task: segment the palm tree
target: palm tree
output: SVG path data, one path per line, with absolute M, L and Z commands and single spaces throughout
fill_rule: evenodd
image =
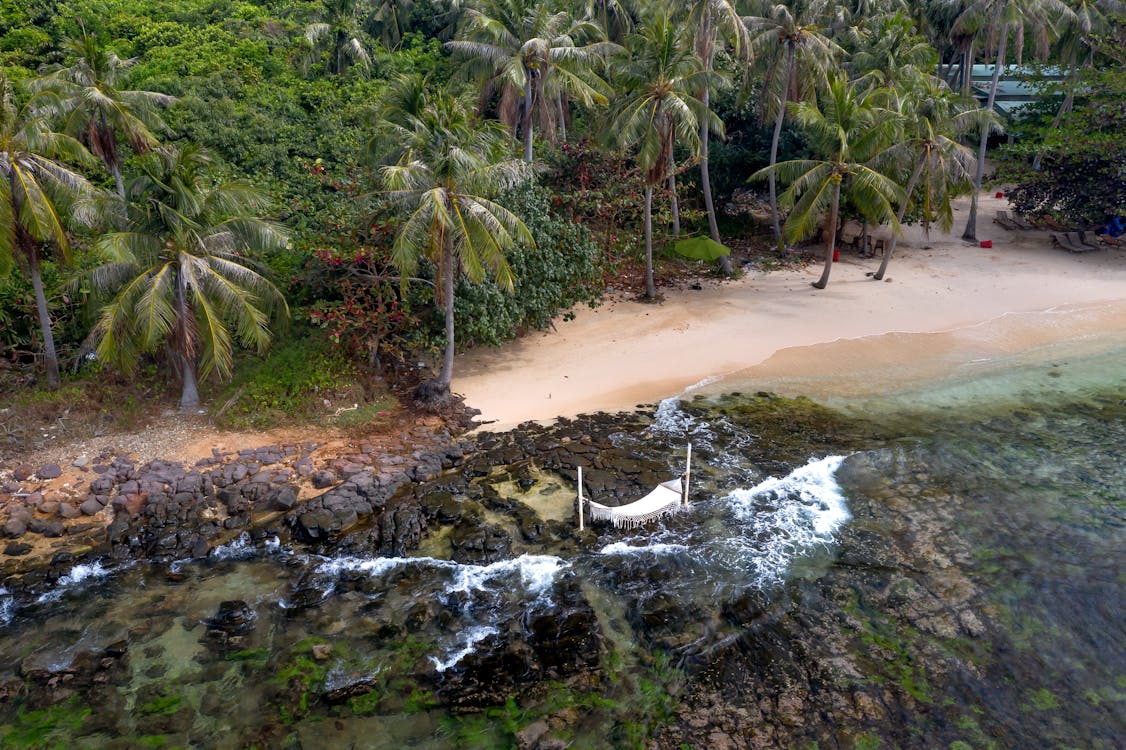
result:
M 1118 0 L 1103 0 L 1097 3 L 1090 0 L 1071 0 L 1070 12 L 1065 15 L 1060 30 L 1060 53 L 1067 58 L 1066 68 L 1069 72 L 1065 97 L 1049 128 L 1049 132 L 1055 131 L 1063 117 L 1072 108 L 1082 69 L 1091 65 L 1094 55 L 1094 47 L 1091 43 L 1092 38 L 1101 35 L 1109 26 L 1108 14 L 1112 12 L 1121 14 L 1126 10 L 1126 6 Z M 1033 169 L 1039 170 L 1042 160 L 1042 152 L 1038 151 L 1034 158 Z M 1078 60 L 1081 54 L 1085 57 L 1082 63 Z
M 827 15 L 827 2 L 823 0 L 796 0 L 790 4 L 780 3 L 768 9 L 764 15 L 748 18 L 746 22 L 751 34 L 751 49 L 768 64 L 765 76 L 764 93 L 769 92 L 767 109 L 776 112 L 770 153 L 768 179 L 772 226 L 776 241 L 781 248 L 782 232 L 779 219 L 775 172 L 779 142 L 788 101 L 805 98 L 812 89 L 813 76 L 825 76 L 826 71 L 843 52 L 842 48 L 822 33 L 821 27 L 814 20 Z
M 953 221 L 951 199 L 960 185 L 965 185 L 970 181 L 975 165 L 974 155 L 968 148 L 958 142 L 958 138 L 972 129 L 980 130 L 997 121 L 996 115 L 988 110 L 967 107 L 964 100 L 954 95 L 942 80 L 932 76 L 925 76 L 912 81 L 896 99 L 896 107 L 901 117 L 902 129 L 895 144 L 881 155 L 881 161 L 911 169 L 896 217 L 897 223 L 902 224 L 909 205 L 915 197 L 916 189 L 922 179 L 922 214 L 924 222 L 929 224 L 930 218 L 937 215 L 940 226 L 945 232 Z M 883 279 L 898 241 L 898 234 L 893 234 L 874 279 Z
M 893 180 L 866 164 L 889 145 L 896 131 L 895 117 L 880 104 L 889 97 L 887 91 L 848 83 L 843 73 L 829 79 L 819 106 L 808 101 L 790 105 L 792 114 L 811 140 L 811 144 L 823 158 L 819 160 L 793 160 L 766 167 L 752 175 L 752 179 L 763 178 L 776 171 L 789 186 L 780 197 L 781 205 L 793 208 L 783 229 L 786 239 L 799 240 L 812 236 L 820 225 L 826 238 L 825 263 L 821 278 L 812 285 L 821 290 L 827 285 L 832 265 L 842 191 L 868 221 L 891 224 L 894 232 L 901 231 L 891 202 L 904 200 L 904 192 Z
M 688 14 L 690 25 L 694 31 L 696 53 L 703 62 L 705 71 L 713 72 L 717 46 L 721 40 L 730 42 L 737 55 L 749 55 L 750 51 L 747 29 L 738 13 L 734 0 L 696 0 L 689 5 Z M 710 178 L 709 157 L 710 126 L 706 117 L 700 121 L 699 152 L 701 185 L 711 238 L 716 242 L 721 242 L 715 211 Z M 706 85 L 696 94 L 705 109 L 710 109 L 711 87 Z M 719 260 L 721 271 L 727 275 L 733 274 L 729 255 L 722 255 Z
M 916 33 L 914 21 L 904 13 L 899 13 L 882 17 L 876 21 L 864 24 L 860 37 L 861 45 L 851 56 L 849 67 L 853 75 L 878 87 L 893 87 L 905 81 L 915 80 L 932 75 L 938 65 L 938 55 L 933 46 L 923 37 Z
M 513 289 L 513 276 L 503 253 L 519 244 L 534 246 L 534 241 L 523 221 L 494 199 L 498 194 L 531 176 L 531 167 L 524 162 L 506 159 L 508 132 L 497 122 L 477 123 L 467 102 L 443 89 L 434 90 L 416 86 L 407 106 L 395 106 L 386 114 L 385 127 L 394 132 L 402 153 L 396 162 L 380 169 L 380 181 L 389 201 L 402 210 L 404 219 L 392 246 L 392 260 L 404 279 L 414 273 L 423 257 L 434 265 L 437 304 L 444 310 L 446 341 L 442 366 L 437 379 L 420 393 L 426 397 L 440 399 L 449 397 L 455 349 L 454 326 L 454 287 L 459 277 L 478 283 L 490 269 L 502 288 Z
M 1068 7 L 1060 0 L 973 0 L 954 23 L 954 31 L 966 26 L 982 27 L 996 46 L 996 58 L 988 98 L 987 109 L 993 111 L 1001 72 L 1005 64 L 1007 45 L 1012 36 L 1019 61 L 1024 47 L 1026 29 L 1033 31 L 1037 51 L 1041 54 L 1046 54 L 1049 41 L 1050 19 L 1070 13 Z M 989 130 L 983 129 L 980 138 L 971 204 L 966 227 L 961 238 L 968 241 L 976 241 L 977 202 L 981 188 Z
M 645 176 L 644 225 L 646 260 L 646 297 L 652 299 L 656 296 L 652 263 L 652 203 L 653 189 L 668 180 L 674 145 L 679 141 L 695 151 L 699 144 L 701 120 L 707 120 L 710 130 L 722 135 L 723 123 L 694 94 L 709 85 L 710 75 L 666 10 L 644 19 L 629 39 L 629 56 L 617 66 L 616 77 L 624 94 L 612 111 L 610 128 L 617 143 L 625 148 L 638 147 L 637 160 Z
M 500 119 L 515 130 L 518 121 L 523 140 L 525 161 L 532 161 L 534 121 L 538 119 L 549 132 L 554 132 L 553 124 L 565 120 L 561 98 L 566 95 L 588 106 L 606 103 L 609 87 L 594 71 L 593 65 L 620 47 L 606 41 L 584 42 L 601 32 L 595 24 L 582 20 L 544 0 L 481 0 L 481 6 L 465 9 L 467 21 L 459 39 L 446 44 L 448 48 L 466 58 L 470 69 L 501 88 Z
M 407 30 L 405 17 L 409 17 L 410 12 L 414 5 L 414 0 L 379 0 L 369 22 L 374 34 L 377 32 L 384 46 L 388 49 L 397 49 L 401 43 L 403 34 Z
M 366 72 L 370 68 L 371 56 L 364 41 L 363 18 L 364 7 L 361 0 L 324 0 L 319 20 L 305 26 L 305 39 L 308 46 L 301 58 L 302 67 L 306 73 L 327 50 L 328 54 L 325 70 L 329 75 L 340 75 L 353 65 Z
M 69 261 L 69 242 L 64 224 L 67 219 L 89 224 L 90 216 L 83 211 L 95 191 L 85 178 L 71 169 L 69 165 L 92 166 L 96 164 L 89 152 L 74 138 L 51 131 L 42 114 L 57 105 L 49 91 L 36 95 L 21 107 L 17 105 L 9 80 L 0 72 L 0 274 L 7 274 L 17 262 L 25 266 L 32 283 L 43 343 L 48 386 L 55 389 L 60 383 L 58 362 L 41 272 L 42 255 L 51 247 L 58 251 L 65 262 Z
M 244 184 L 230 183 L 212 186 L 205 183 L 203 172 L 211 160 L 193 147 L 164 147 L 141 158 L 141 174 L 129 183 L 130 208 L 128 230 L 104 235 L 95 245 L 107 262 L 89 275 L 96 293 L 113 297 L 102 309 L 96 330 L 98 356 L 129 370 L 141 354 L 166 346 L 182 385 L 180 408 L 182 412 L 199 407 L 198 380 L 214 372 L 226 379 L 233 370 L 232 348 L 235 341 L 264 353 L 271 341 L 271 315 L 286 316 L 289 312 L 281 292 L 255 268 L 247 254 L 286 246 L 286 233 L 280 226 L 252 215 L 268 204 L 264 195 Z
M 154 131 L 167 129 L 157 110 L 173 102 L 175 98 L 161 93 L 141 90 L 125 90 L 120 88 L 129 70 L 136 62 L 136 58 L 124 60 L 99 45 L 97 39 L 83 31 L 82 37 L 65 40 L 64 47 L 73 62 L 67 67 L 58 66 L 33 83 L 34 89 L 55 91 L 59 98 L 57 109 L 64 122 L 63 131 L 78 137 L 89 150 L 101 160 L 114 179 L 119 199 L 125 201 L 125 189 L 122 174 L 122 160 L 118 139 L 122 136 L 138 154 L 158 146 L 158 141 Z

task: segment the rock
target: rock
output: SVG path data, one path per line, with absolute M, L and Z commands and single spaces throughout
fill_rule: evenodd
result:
M 62 473 L 61 468 L 56 464 L 51 463 L 43 465 L 36 471 L 36 475 L 41 479 L 51 479 L 58 478 Z
M 518 750 L 538 750 L 540 746 L 540 740 L 548 733 L 549 729 L 547 722 L 541 719 L 532 723 L 515 733 L 515 739 Z
M 253 630 L 256 623 L 256 614 L 246 602 L 241 600 L 228 600 L 220 603 L 217 613 L 205 623 L 209 629 L 221 631 L 227 635 L 242 635 Z
M 4 554 L 8 556 L 20 556 L 28 554 L 32 550 L 32 546 L 26 543 L 11 541 L 5 547 Z
M 298 498 L 298 493 L 295 487 L 288 485 L 284 485 L 276 490 L 272 495 L 269 502 L 270 510 L 289 511 L 297 504 Z
M 79 510 L 84 514 L 88 516 L 95 516 L 103 510 L 104 506 L 94 498 L 90 498 L 81 504 Z
M 10 538 L 17 538 L 23 535 L 27 530 L 27 526 L 26 522 L 18 518 L 10 518 L 2 527 L 3 536 Z
M 89 456 L 77 456 L 72 463 L 72 467 L 73 466 L 80 469 L 88 466 L 90 460 Z
M 311 649 L 311 653 L 314 659 L 318 661 L 326 661 L 331 656 L 333 649 L 332 644 L 326 643 L 317 643 L 312 645 Z
M 59 516 L 65 519 L 72 519 L 79 516 L 79 511 L 69 503 L 65 502 L 60 502 L 57 511 Z
M 35 470 L 32 466 L 24 464 L 24 465 L 17 466 L 13 472 L 13 477 L 17 482 L 21 482 L 25 481 L 35 474 Z
M 331 487 L 337 483 L 336 475 L 332 472 L 324 470 L 316 472 L 313 476 L 312 481 L 313 487 L 317 489 L 324 489 Z

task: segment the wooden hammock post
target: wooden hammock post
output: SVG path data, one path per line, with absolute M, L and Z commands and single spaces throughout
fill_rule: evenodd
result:
M 683 507 L 686 511 L 690 505 L 688 501 L 691 470 L 691 460 L 692 448 L 691 443 L 687 443 L 686 469 L 683 480 L 683 488 L 682 497 Z
M 580 465 L 578 468 L 578 527 L 580 531 L 584 531 L 583 495 L 582 484 L 583 486 L 582 475 L 582 468 Z

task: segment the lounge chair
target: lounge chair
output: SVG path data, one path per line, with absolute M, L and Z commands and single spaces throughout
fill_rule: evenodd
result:
M 1090 251 L 1085 246 L 1077 245 L 1071 238 L 1068 233 L 1052 233 L 1051 236 L 1056 245 L 1065 250 L 1075 253 L 1081 253 Z
M 1072 241 L 1072 244 L 1077 246 L 1088 252 L 1100 249 L 1097 243 L 1089 243 L 1085 240 L 1084 233 L 1080 232 L 1069 232 L 1065 235 Z
M 1094 231 L 1079 231 L 1079 235 L 1081 242 L 1096 249 L 1102 249 L 1105 245 Z
M 1011 218 L 1007 211 L 997 211 L 993 221 L 1007 230 L 1016 230 L 1020 228 Z
M 1034 230 L 1038 227 L 1016 214 L 1010 215 L 1010 220 L 1019 228 L 1023 230 Z
M 860 222 L 853 220 L 849 220 L 843 223 L 840 234 L 840 241 L 842 246 L 848 246 L 857 250 L 863 250 L 860 244 L 861 239 L 864 233 L 863 227 Z

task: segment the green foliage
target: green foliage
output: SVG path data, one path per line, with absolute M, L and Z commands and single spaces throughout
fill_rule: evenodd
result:
M 998 178 L 1016 184 L 1007 194 L 1016 211 L 1024 214 L 1049 215 L 1075 226 L 1092 227 L 1104 223 L 1109 216 L 1126 215 L 1126 112 L 1121 103 L 1126 95 L 1126 72 L 1121 68 L 1086 71 L 1078 88 L 1082 93 L 1076 98 L 1074 109 L 1063 118 L 1058 128 L 1052 129 L 1050 122 L 1037 128 L 1030 127 L 1024 138 L 1001 152 L 1007 158 L 999 164 Z M 1035 171 L 1031 166 L 1032 158 L 1038 153 L 1042 154 L 1041 168 Z
M 91 709 L 82 704 L 77 697 L 43 710 L 25 711 L 17 714 L 12 725 L 0 727 L 0 747 L 16 750 L 65 750 L 70 747 L 70 739 L 80 728 L 91 713 Z
M 310 419 L 326 413 L 324 398 L 334 399 L 354 388 L 359 374 L 354 366 L 341 352 L 332 350 L 327 342 L 309 338 L 296 338 L 274 349 L 266 357 L 247 360 L 242 363 L 223 396 L 230 404 L 219 422 L 225 426 L 240 429 L 261 428 L 294 419 Z
M 228 661 L 244 663 L 255 668 L 261 668 L 267 664 L 269 657 L 269 649 L 264 647 L 259 648 L 240 650 L 228 653 L 224 658 Z
M 578 303 L 595 304 L 600 295 L 600 254 L 587 229 L 551 211 L 548 191 L 531 185 L 526 185 L 509 192 L 503 200 L 516 214 L 527 217 L 526 223 L 537 243 L 537 247 L 518 246 L 507 255 L 514 279 L 512 293 L 503 292 L 495 283 L 459 284 L 456 296 L 456 339 L 463 344 L 498 344 L 528 329 L 545 329 L 559 313 Z

